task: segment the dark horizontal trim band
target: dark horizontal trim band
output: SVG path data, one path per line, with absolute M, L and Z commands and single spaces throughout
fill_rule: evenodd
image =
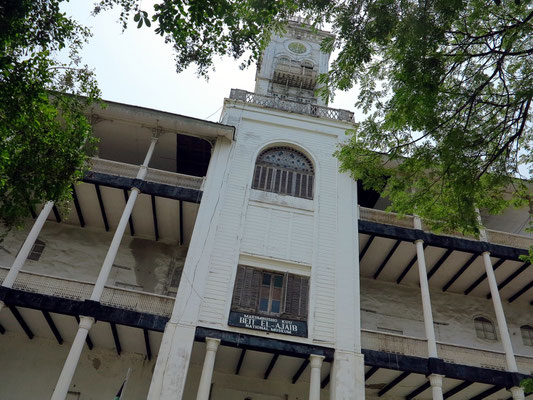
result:
M 0 287 L 0 298 L 9 306 L 23 307 L 31 309 L 75 316 L 82 315 L 92 317 L 99 321 L 108 322 L 143 329 L 163 332 L 169 318 L 162 316 L 122 309 L 101 304 L 90 300 L 80 301 L 35 293 Z M 513 386 L 517 386 L 521 380 L 530 376 L 521 374 L 445 362 L 441 359 L 417 357 L 374 350 L 364 349 L 362 351 L 367 366 L 426 375 L 437 373 L 452 379 L 496 385 L 508 388 Z M 325 355 L 325 360 L 331 362 L 334 358 L 335 349 L 331 348 L 303 343 L 299 343 L 234 332 L 225 331 L 197 326 L 195 337 L 196 341 L 205 341 L 206 336 L 220 339 L 223 345 L 227 346 L 277 354 L 306 359 L 310 354 Z
M 169 318 L 167 317 L 107 306 L 97 302 L 88 300 L 80 301 L 51 296 L 35 293 L 0 287 L 0 298 L 8 305 L 33 309 L 61 314 L 76 316 L 82 315 L 94 318 L 99 321 L 111 322 L 122 325 L 156 331 L 163 332 L 166 324 Z
M 444 375 L 448 378 L 472 382 L 482 383 L 507 387 L 518 386 L 521 380 L 530 377 L 523 374 L 458 364 L 446 362 L 440 359 L 430 358 L 429 359 L 418 357 L 373 350 L 364 349 L 362 350 L 365 360 L 365 365 L 375 367 L 420 374 L 426 376 L 433 373 Z
M 426 245 L 442 248 L 470 253 L 482 253 L 486 251 L 490 252 L 493 257 L 511 260 L 519 260 L 520 255 L 528 255 L 528 250 L 517 248 L 468 239 L 434 234 L 415 229 L 401 227 L 363 220 L 359 220 L 359 233 L 392 239 L 413 242 L 417 240 L 423 240 Z
M 202 196 L 202 191 L 194 189 L 163 184 L 159 183 L 112 175 L 89 171 L 83 179 L 83 182 L 116 188 L 129 190 L 134 187 L 137 187 L 142 193 L 172 199 L 185 201 L 193 203 L 200 203 Z
M 222 345 L 233 347 L 244 348 L 248 350 L 253 350 L 301 358 L 306 358 L 312 354 L 325 356 L 325 361 L 333 361 L 334 349 L 326 347 L 293 342 L 268 338 L 241 333 L 225 331 L 209 328 L 202 327 L 198 326 L 196 329 L 195 340 L 204 342 L 206 337 L 220 339 Z

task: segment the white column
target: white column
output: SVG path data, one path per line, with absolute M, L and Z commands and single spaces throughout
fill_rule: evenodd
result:
M 524 389 L 521 387 L 513 387 L 509 389 L 511 390 L 513 400 L 524 400 L 525 398 Z
M 125 207 L 102 266 L 91 295 L 90 300 L 99 302 L 108 278 L 125 230 L 133 209 L 136 200 L 140 191 L 138 188 L 132 188 L 131 194 Z M 81 318 L 75 340 L 71 347 L 51 400 L 64 400 L 67 394 L 73 376 L 83 348 L 83 344 L 91 327 L 94 323 L 94 319 L 89 318 L 85 321 L 89 321 L 82 324 Z M 152 139 L 144 161 L 139 170 L 136 178 L 140 180 L 144 179 L 147 173 L 148 165 L 158 139 L 155 135 Z
M 147 398 L 151 400 L 178 400 L 182 399 L 187 377 L 199 312 L 208 275 L 215 238 L 216 229 L 222 205 L 220 199 L 224 197 L 226 188 L 225 179 L 234 143 L 223 138 L 218 138 L 210 161 L 204 187 L 204 193 L 198 212 L 183 271 L 171 318 L 165 328 L 162 342 Z
M 310 383 L 309 400 L 320 400 L 321 380 L 321 368 L 323 361 L 325 357 L 324 356 L 314 355 L 310 355 L 310 365 L 311 369 L 310 374 Z
M 443 400 L 443 393 L 442 389 L 443 381 L 443 376 L 441 375 L 436 374 L 432 374 L 428 377 L 430 382 L 432 390 L 432 399 L 435 400 Z
M 435 333 L 434 328 L 431 304 L 425 259 L 423 244 L 423 240 L 417 240 L 415 243 L 416 247 L 418 266 L 419 280 L 421 291 L 422 303 L 424 320 L 425 332 L 427 340 L 428 350 L 428 354 L 430 358 L 438 358 Z
M 513 372 L 517 372 L 518 370 L 511 342 L 505 317 L 494 272 L 489 252 L 484 252 L 483 257 L 487 278 L 489 285 L 495 312 L 500 335 L 505 353 L 508 371 Z
M 2 284 L 2 286 L 10 288 L 12 287 L 20 270 L 24 264 L 30 252 L 44 225 L 48 216 L 54 205 L 54 202 L 48 201 L 44 206 L 24 242 L 7 275 Z
M 365 395 L 364 376 L 364 358 L 361 352 L 360 293 L 358 216 L 357 197 L 357 183 L 347 173 L 339 173 L 337 177 L 337 205 L 336 232 L 335 291 L 335 350 L 329 384 L 331 400 L 354 399 L 363 400 Z
M 132 188 L 131 192 L 124 210 L 103 263 L 98 277 L 96 282 L 90 299 L 94 301 L 99 301 L 103 292 L 106 281 L 107 282 L 112 266 L 115 259 L 122 239 L 127 225 L 137 198 L 140 192 L 139 188 Z M 143 181 L 146 175 L 149 162 L 157 142 L 157 137 L 153 137 L 144 161 L 139 170 L 136 178 Z
M 206 353 L 205 357 L 202 371 L 198 390 L 196 400 L 208 400 L 209 398 L 213 372 L 217 350 L 220 343 L 220 339 L 211 338 L 207 337 L 206 340 Z
M 68 393 L 72 379 L 74 375 L 77 365 L 80 356 L 88 333 L 95 321 L 93 318 L 82 316 L 80 320 L 79 328 L 74 340 L 63 368 L 59 379 L 51 398 L 51 400 L 64 400 Z
M 428 351 L 429 358 L 438 358 L 438 356 L 434 326 L 429 288 L 423 243 L 423 240 L 416 240 L 415 243 L 417 255 L 417 260 L 423 312 L 425 332 L 427 341 Z M 443 376 L 436 374 L 431 374 L 428 378 L 431 384 L 433 400 L 443 400 L 443 395 L 442 388 Z M 415 229 L 422 229 L 421 219 L 415 215 L 414 220 L 414 225 Z
M 30 252 L 44 225 L 49 214 L 53 207 L 54 202 L 48 201 L 44 206 L 24 242 L 9 271 L 2 284 L 3 287 L 12 288 L 13 285 Z M 5 305 L 1 300 L 0 302 L 0 312 Z
M 91 295 L 90 300 L 96 301 L 100 301 L 105 285 L 108 279 L 122 239 L 127 225 L 137 198 L 140 192 L 138 188 L 132 188 L 131 192 L 120 220 L 105 258 L 100 271 Z

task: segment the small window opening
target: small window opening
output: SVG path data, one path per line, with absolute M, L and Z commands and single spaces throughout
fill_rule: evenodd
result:
M 533 346 L 533 327 L 528 325 L 525 325 L 520 328 L 523 341 L 524 345 L 531 346 Z
M 486 318 L 480 317 L 474 318 L 476 334 L 478 338 L 492 340 L 497 340 L 494 324 Z
M 27 259 L 29 260 L 38 261 L 40 258 L 46 246 L 44 242 L 38 239 L 37 239 L 34 244 L 29 254 Z

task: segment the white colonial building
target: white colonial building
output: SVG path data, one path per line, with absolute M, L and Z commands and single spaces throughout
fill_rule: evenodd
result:
M 255 93 L 234 89 L 224 103 L 221 124 L 117 103 L 89 110 L 95 134 L 100 140 L 98 154 L 83 182 L 73 187 L 74 201 L 69 210 L 50 203 L 35 211 L 24 229 L 7 232 L 0 248 L 0 400 L 54 399 L 112 400 L 130 368 L 131 373 L 122 397 L 126 400 L 189 400 L 448 399 L 523 399 L 519 381 L 533 372 L 533 270 L 519 258 L 533 242 L 526 232 L 527 210 L 507 210 L 502 216 L 481 215 L 485 228 L 481 239 L 430 233 L 417 217 L 400 218 L 384 211 L 389 203 L 377 193 L 365 190 L 340 169 L 334 153 L 353 124 L 353 113 L 329 108 L 315 94 L 318 74 L 327 71 L 329 55 L 320 52 L 320 41 L 330 35 L 294 22 L 283 37 L 275 37 L 259 61 Z

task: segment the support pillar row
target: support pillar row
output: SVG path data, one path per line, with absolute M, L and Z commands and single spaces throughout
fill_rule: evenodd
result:
M 127 225 L 137 198 L 140 192 L 138 188 L 134 187 L 124 209 L 120 220 L 105 258 L 101 268 L 90 298 L 91 301 L 99 302 L 110 273 Z M 51 398 L 51 400 L 65 400 L 80 357 L 85 339 L 95 320 L 92 318 L 81 316 L 80 321 L 79 328 L 66 360 L 59 378 Z M 144 161 L 137 174 L 136 179 L 142 180 L 146 177 L 148 166 L 158 140 L 158 136 L 154 136 L 152 139 Z

